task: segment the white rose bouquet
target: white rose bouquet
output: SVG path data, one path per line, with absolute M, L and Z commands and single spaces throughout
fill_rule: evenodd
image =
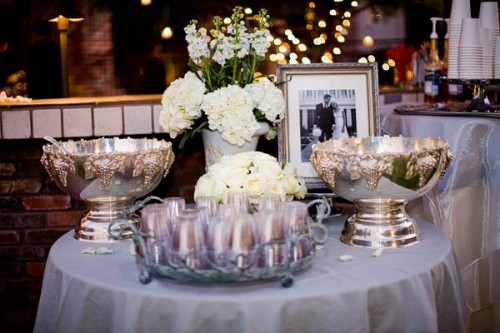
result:
M 251 204 L 255 205 L 259 203 L 260 196 L 267 194 L 279 194 L 283 202 L 286 197 L 291 196 L 300 199 L 304 198 L 307 191 L 304 179 L 298 175 L 295 167 L 291 164 L 285 161 L 280 164 L 276 158 L 268 154 L 261 152 L 245 152 L 232 155 L 227 155 L 222 157 L 220 161 L 210 166 L 207 172 L 203 176 L 199 178 L 195 187 L 194 197 L 207 196 L 214 196 L 219 203 L 225 203 L 227 198 L 228 191 L 232 189 L 242 189 L 247 191 Z
M 173 138 L 183 135 L 180 145 L 181 149 L 187 140 L 204 128 L 220 131 L 224 139 L 231 143 L 241 146 L 252 137 L 259 128 L 258 121 L 266 121 L 271 128 L 266 138 L 270 139 L 275 135 L 277 125 L 283 120 L 285 112 L 285 101 L 282 93 L 268 77 L 257 74 L 258 67 L 265 59 L 265 55 L 270 45 L 269 38 L 270 34 L 267 21 L 269 17 L 265 9 L 261 9 L 255 17 L 257 25 L 251 33 L 245 25 L 242 7 L 237 6 L 233 11 L 230 24 L 224 24 L 222 18 L 217 16 L 213 20 L 214 28 L 208 32 L 205 28 L 196 28 L 197 21 L 193 20 L 185 28 L 190 60 L 188 65 L 191 71 L 183 77 L 172 82 L 163 95 L 159 122 L 162 128 Z

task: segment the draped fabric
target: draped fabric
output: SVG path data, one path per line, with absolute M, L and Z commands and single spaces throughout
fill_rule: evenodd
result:
M 454 158 L 446 174 L 438 183 L 436 187 L 416 202 L 410 203 L 411 208 L 410 213 L 417 214 L 441 227 L 452 240 L 462 274 L 469 313 L 500 304 L 500 124 L 500 119 L 496 118 L 477 117 L 472 114 L 461 116 L 439 116 L 401 115 L 393 111 L 397 104 L 381 106 L 381 133 L 391 135 L 440 137 L 448 140 Z
M 339 238 L 345 216 L 323 221 L 329 228 L 330 239 L 317 254 L 313 265 L 307 271 L 294 273 L 294 284 L 289 288 L 283 288 L 277 278 L 267 281 L 239 283 L 184 283 L 155 277 L 149 285 L 139 283 L 139 271 L 134 257 L 129 254 L 130 241 L 108 244 L 114 251 L 113 255 L 85 255 L 80 252 L 90 244 L 74 240 L 72 231 L 65 234 L 51 248 L 45 272 L 34 332 L 114 332 L 118 333 L 137 332 L 249 332 L 324 333 L 337 332 L 464 332 L 465 304 L 460 273 L 450 240 L 440 228 L 418 218 L 417 223 L 423 240 L 409 247 L 384 249 L 382 256 L 373 257 L 373 249 L 351 246 L 341 243 Z M 353 261 L 343 262 L 338 258 L 343 255 L 352 255 Z

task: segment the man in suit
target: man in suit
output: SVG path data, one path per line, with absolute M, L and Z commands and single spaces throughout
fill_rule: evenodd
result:
M 328 140 L 332 138 L 332 126 L 334 123 L 333 106 L 331 102 L 331 95 L 326 93 L 323 97 L 323 103 L 316 104 L 315 111 L 315 124 L 321 129 L 322 133 L 318 141 L 324 141 Z

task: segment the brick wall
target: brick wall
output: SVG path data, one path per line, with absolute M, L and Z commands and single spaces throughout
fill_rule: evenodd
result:
M 0 140 L 0 330 L 4 332 L 32 332 L 41 289 L 45 264 L 51 245 L 62 235 L 75 227 L 85 209 L 85 204 L 62 193 L 48 175 L 41 164 L 42 147 L 46 142 L 42 140 Z M 162 196 L 182 196 L 192 203 L 195 182 L 204 173 L 204 157 L 201 140 L 194 142 L 188 150 L 181 152 L 175 150 L 176 160 L 169 174 L 151 194 Z M 174 141 L 174 148 L 179 145 Z

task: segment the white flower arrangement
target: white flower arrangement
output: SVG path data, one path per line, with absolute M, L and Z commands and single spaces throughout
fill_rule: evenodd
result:
M 247 141 L 251 141 L 252 137 L 259 128 L 258 121 L 267 121 L 271 129 L 265 138 L 270 139 L 276 134 L 277 126 L 285 116 L 285 100 L 281 91 L 269 78 L 258 74 L 257 69 L 264 60 L 270 44 L 268 38 L 270 34 L 267 21 L 269 17 L 265 9 L 261 9 L 256 17 L 257 26 L 251 33 L 244 24 L 242 7 L 236 6 L 233 11 L 230 24 L 225 25 L 219 16 L 213 18 L 214 28 L 209 32 L 204 28 L 196 28 L 197 21 L 193 20 L 185 28 L 188 45 L 190 72 L 170 84 L 163 94 L 161 111 L 159 117 L 160 126 L 173 138 L 184 135 L 180 145 L 181 149 L 187 140 L 204 128 L 220 131 L 224 139 L 241 147 Z
M 261 196 L 265 194 L 279 194 L 282 201 L 291 196 L 300 199 L 304 198 L 307 191 L 304 179 L 298 175 L 295 167 L 291 164 L 285 161 L 280 164 L 276 158 L 268 154 L 261 152 L 244 152 L 233 155 L 227 155 L 222 157 L 220 161 L 210 166 L 205 174 L 199 178 L 195 187 L 194 197 L 195 199 L 202 196 L 212 196 L 216 198 L 219 203 L 227 203 L 227 195 L 230 190 L 239 189 L 245 190 L 248 194 L 251 205 L 257 205 Z

